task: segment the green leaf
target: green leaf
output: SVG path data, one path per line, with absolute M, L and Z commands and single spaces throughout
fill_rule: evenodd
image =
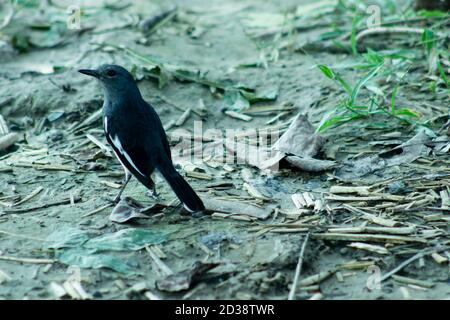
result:
M 417 12 L 417 15 L 424 17 L 444 17 L 448 16 L 448 13 L 442 11 L 436 10 L 421 10 Z
M 134 269 L 125 263 L 122 259 L 115 255 L 102 253 L 102 251 L 121 251 L 140 250 L 148 245 L 159 244 L 167 240 L 171 234 L 178 230 L 178 226 L 170 225 L 158 230 L 128 228 L 110 234 L 106 234 L 93 238 L 89 239 L 87 232 L 75 228 L 69 227 L 58 230 L 49 235 L 43 245 L 43 249 L 58 249 L 56 256 L 60 262 L 70 265 L 75 265 L 84 268 L 108 268 L 123 273 L 135 273 Z
M 357 114 L 347 115 L 346 114 L 342 115 L 336 115 L 336 110 L 333 110 L 327 113 L 326 113 L 320 122 L 316 130 L 316 132 L 320 132 L 334 125 L 339 124 L 353 120 L 361 117 L 361 116 Z
M 58 229 L 49 235 L 45 240 L 43 244 L 44 249 L 57 249 L 75 247 L 79 247 L 89 239 L 87 232 L 81 230 L 77 228 L 71 227 L 65 227 Z
M 84 248 L 72 248 L 61 253 L 57 255 L 57 259 L 62 263 L 73 266 L 77 266 L 81 268 L 93 268 L 95 269 L 106 268 L 114 270 L 114 271 L 126 274 L 132 274 L 136 273 L 135 269 L 128 265 L 124 260 L 117 257 L 111 255 L 94 253 L 92 250 L 88 250 Z
M 433 31 L 429 29 L 425 29 L 423 33 L 422 34 L 422 42 L 428 54 L 432 49 L 434 47 L 435 47 L 436 38 Z
M 400 108 L 395 110 L 394 114 L 398 116 L 400 115 L 415 118 L 420 118 L 421 115 L 413 110 L 412 110 L 408 108 Z
M 350 99 L 350 106 L 353 106 L 355 103 L 360 90 L 368 81 L 376 75 L 383 66 L 383 64 L 380 64 L 374 68 L 363 78 L 359 81 L 353 90 Z
M 337 75 L 336 81 L 337 80 L 340 85 L 341 83 L 341 85 L 347 93 L 347 94 L 351 95 L 352 91 L 352 89 L 351 87 L 341 76 Z
M 367 51 L 367 53 L 363 54 L 364 59 L 370 64 L 374 65 L 378 65 L 384 62 L 384 57 L 376 52 L 377 51 L 371 50 L 370 47 Z
M 166 226 L 165 228 L 160 230 L 140 229 L 130 228 L 121 230 L 111 234 L 107 234 L 88 240 L 84 245 L 85 248 L 101 251 L 109 250 L 118 251 L 139 250 L 149 245 L 159 244 L 167 240 L 169 235 L 179 228 L 175 226 Z
M 334 80 L 336 77 L 334 71 L 329 67 L 325 65 L 317 65 L 317 67 L 321 70 L 324 75 L 330 79 Z

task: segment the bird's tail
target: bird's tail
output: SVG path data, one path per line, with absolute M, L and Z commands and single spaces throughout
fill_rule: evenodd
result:
M 186 209 L 191 212 L 196 212 L 206 210 L 202 201 L 192 188 L 179 173 L 175 169 L 170 161 L 163 161 L 164 164 L 157 168 L 162 175 L 169 184 L 176 195 L 180 200 Z

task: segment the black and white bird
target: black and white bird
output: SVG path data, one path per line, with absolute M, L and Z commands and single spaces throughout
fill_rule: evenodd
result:
M 196 212 L 205 210 L 203 202 L 191 187 L 177 171 L 172 163 L 170 147 L 162 123 L 154 108 L 143 99 L 138 87 L 131 74 L 121 66 L 113 65 L 104 65 L 96 69 L 82 69 L 78 72 L 97 78 L 102 84 L 104 91 L 103 118 L 104 131 L 108 142 L 114 150 L 116 156 L 124 168 L 125 172 L 125 181 L 115 201 L 120 200 L 121 195 L 132 175 L 156 196 L 155 184 L 152 179 L 152 175 L 156 170 L 163 176 L 188 212 Z

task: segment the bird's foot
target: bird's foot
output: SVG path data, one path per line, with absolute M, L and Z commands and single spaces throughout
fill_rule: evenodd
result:
M 146 192 L 147 196 L 151 197 L 153 199 L 158 202 L 160 201 L 159 195 L 160 194 L 156 192 L 156 189 L 152 189 L 154 190 L 149 190 Z

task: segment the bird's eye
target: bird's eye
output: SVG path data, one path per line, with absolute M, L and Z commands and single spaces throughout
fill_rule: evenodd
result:
M 108 75 L 106 76 L 113 77 L 116 75 L 116 72 L 113 70 L 108 70 L 106 74 Z

